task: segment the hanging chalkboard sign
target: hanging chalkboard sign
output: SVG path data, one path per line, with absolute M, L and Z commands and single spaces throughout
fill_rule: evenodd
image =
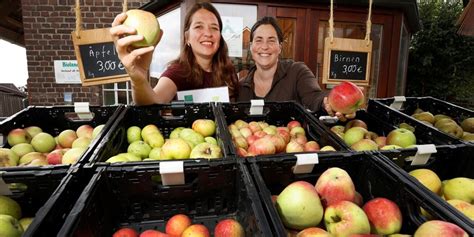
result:
M 355 39 L 337 38 L 333 38 L 333 42 L 329 37 L 325 39 L 323 74 L 323 83 L 328 84 L 337 84 L 343 81 L 350 81 L 358 85 L 364 86 L 369 85 L 372 45 L 372 41 Z
M 72 32 L 72 36 L 75 50 L 75 54 L 77 59 L 79 68 L 81 81 L 83 86 L 87 86 L 121 82 L 129 80 L 129 77 L 116 52 L 113 40 L 108 28 L 102 28 L 104 29 L 82 30 L 77 35 L 76 31 Z

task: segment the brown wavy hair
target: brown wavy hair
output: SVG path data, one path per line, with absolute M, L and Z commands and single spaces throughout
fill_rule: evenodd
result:
M 207 2 L 196 3 L 186 14 L 184 24 L 184 30 L 182 37 L 181 51 L 179 57 L 171 62 L 169 64 L 181 64 L 183 76 L 186 78 L 186 82 L 194 87 L 200 87 L 203 83 L 203 70 L 199 65 L 191 48 L 186 45 L 187 39 L 187 33 L 191 24 L 191 19 L 195 12 L 201 9 L 204 9 L 209 11 L 215 15 L 218 21 L 220 34 L 222 31 L 222 21 L 220 15 L 214 6 Z M 229 96 L 232 98 L 236 98 L 238 91 L 238 81 L 235 69 L 228 55 L 228 47 L 221 34 L 219 47 L 212 59 L 212 87 L 225 86 L 229 86 Z

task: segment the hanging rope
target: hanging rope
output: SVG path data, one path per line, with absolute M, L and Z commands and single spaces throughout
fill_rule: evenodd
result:
M 82 22 L 80 6 L 80 0 L 76 0 L 75 8 L 76 22 L 76 31 L 75 33 L 77 38 L 80 38 L 80 32 L 82 29 Z
M 126 12 L 128 10 L 127 5 L 127 0 L 124 0 L 123 3 L 123 12 Z
M 366 25 L 366 33 L 365 40 L 367 41 L 367 45 L 369 45 L 370 40 L 371 28 L 371 20 L 372 8 L 372 4 L 373 0 L 369 0 L 369 8 L 368 17 Z
M 330 40 L 331 44 L 333 42 L 334 34 L 334 29 L 333 12 L 333 0 L 330 0 L 330 11 L 329 26 L 329 30 L 328 34 L 329 33 Z

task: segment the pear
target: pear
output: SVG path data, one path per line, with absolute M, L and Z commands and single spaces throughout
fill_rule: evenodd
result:
M 441 119 L 446 118 L 452 119 L 451 117 L 443 114 L 436 114 L 435 116 L 434 114 L 435 123 Z
M 458 177 L 446 181 L 443 186 L 443 193 L 446 200 L 456 199 L 465 201 L 472 204 L 474 203 L 474 179 L 472 179 L 464 177 Z
M 465 119 L 461 122 L 461 126 L 463 130 L 467 132 L 474 133 L 474 117 L 470 117 L 470 118 Z
M 414 118 L 421 121 L 425 121 L 429 123 L 430 124 L 434 124 L 435 120 L 435 119 L 432 113 L 425 111 L 424 112 L 418 113 L 413 115 Z

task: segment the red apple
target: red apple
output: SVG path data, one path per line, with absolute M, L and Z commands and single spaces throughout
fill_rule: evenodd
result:
M 134 229 L 130 228 L 122 228 L 118 230 L 113 234 L 113 237 L 137 237 L 139 236 L 137 232 Z
M 182 214 L 178 214 L 173 216 L 167 221 L 166 226 L 166 233 L 170 235 L 176 236 L 180 236 L 184 231 L 187 227 L 189 227 L 192 223 L 191 219 L 186 215 Z
M 139 237 L 171 237 L 167 234 L 163 233 L 159 231 L 150 229 L 151 230 L 147 230 L 141 233 Z
M 307 137 L 303 134 L 296 134 L 296 135 L 291 137 L 290 141 L 294 141 L 302 145 L 306 144 L 307 142 Z
M 57 149 L 55 150 L 54 150 L 47 155 L 46 154 L 47 163 L 53 165 L 62 164 L 62 158 L 64 154 L 67 151 L 64 149 Z
M 82 125 L 76 129 L 76 133 L 77 137 L 87 137 L 91 139 L 92 139 L 93 127 L 87 124 L 83 124 L 85 125 Z
M 400 231 L 402 224 L 402 215 L 398 205 L 394 202 L 386 198 L 381 197 L 375 198 L 367 202 L 363 207 L 363 209 L 366 214 L 371 225 L 371 229 L 372 233 L 384 235 L 388 235 L 397 233 Z
M 437 220 L 432 220 L 424 223 L 418 227 L 414 234 L 414 237 L 447 237 L 445 236 L 454 237 L 468 237 L 468 235 L 463 229 L 456 225 L 445 221 Z
M 270 139 L 266 138 L 260 138 L 254 142 L 249 146 L 248 151 L 249 152 L 255 155 L 264 155 L 275 154 L 276 150 L 276 148 L 275 146 Z
M 246 138 L 248 145 L 249 146 L 253 144 L 256 140 L 260 139 L 261 138 L 255 135 L 252 135 Z
M 317 181 L 315 186 L 318 193 L 320 195 L 323 206 L 327 207 L 328 206 L 343 200 L 348 201 L 354 201 L 355 197 L 355 187 L 351 178 L 348 173 L 344 170 L 340 168 L 336 167 L 332 167 L 323 172 Z
M 254 133 L 258 131 L 261 131 L 262 130 L 259 124 L 257 124 L 259 123 L 255 121 L 251 121 L 249 124 L 249 127 L 253 134 Z
M 274 145 L 276 150 L 275 151 L 276 153 L 280 153 L 285 151 L 286 147 L 287 144 L 286 144 L 284 139 L 281 136 L 277 135 L 266 135 L 265 138 L 270 140 Z
M 237 154 L 241 157 L 246 157 L 247 155 L 247 150 L 246 150 L 243 148 L 239 147 L 237 150 Z
M 309 227 L 297 233 L 296 237 L 331 237 L 333 236 L 326 231 L 320 228 L 316 227 Z
M 239 222 L 233 219 L 225 219 L 220 221 L 219 221 L 215 227 L 214 232 L 214 237 L 245 237 L 245 231 Z
M 206 226 L 205 226 L 201 224 L 194 224 L 185 229 L 181 236 L 182 237 L 210 237 L 210 235 L 209 231 Z
M 320 147 L 318 143 L 315 141 L 308 141 L 308 142 L 304 144 L 303 149 L 304 147 L 304 151 L 308 152 L 313 151 L 319 151 Z
M 251 135 L 253 134 L 249 127 L 246 127 L 239 129 L 240 134 L 245 138 L 246 138 Z
M 345 126 L 345 130 L 346 132 L 349 128 L 356 127 L 361 127 L 367 129 L 368 129 L 367 124 L 363 121 L 359 119 L 354 119 L 349 121 L 348 121 Z
M 244 137 L 240 136 L 241 137 L 237 137 L 233 138 L 234 145 L 237 147 L 243 148 L 246 149 L 248 148 L 248 144 L 247 141 Z
M 299 143 L 295 141 L 290 141 L 286 146 L 286 152 L 288 153 L 303 152 L 304 150 L 304 146 Z
M 277 127 L 277 131 L 280 136 L 285 140 L 285 143 L 288 143 L 290 141 L 291 137 L 290 133 L 289 132 L 289 131 L 282 129 L 278 129 Z
M 288 122 L 287 127 L 290 131 L 295 127 L 301 127 L 301 123 L 300 122 L 296 120 L 291 120 L 293 121 Z
M 363 92 L 358 86 L 351 82 L 342 82 L 331 90 L 328 96 L 328 102 L 333 110 L 340 113 L 345 114 L 350 114 L 356 112 L 356 110 L 360 108 L 364 102 L 365 98 Z

